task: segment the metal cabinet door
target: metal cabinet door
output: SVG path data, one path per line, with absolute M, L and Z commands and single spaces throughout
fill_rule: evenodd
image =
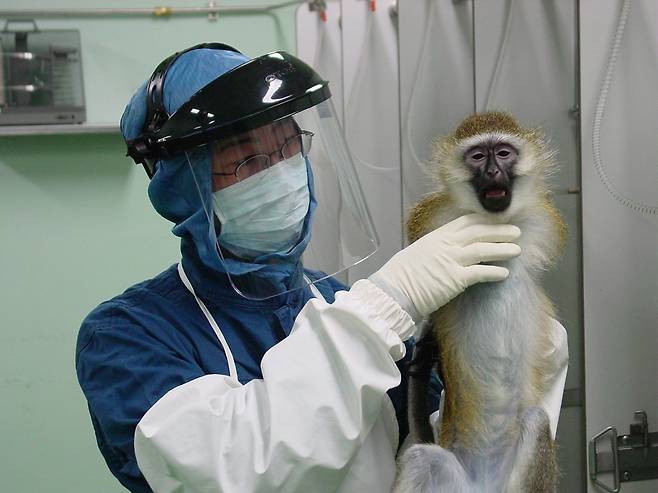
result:
M 621 432 L 627 432 L 635 409 L 645 409 L 651 431 L 657 431 L 658 419 L 658 216 L 638 213 L 615 200 L 603 184 L 595 168 L 592 134 L 597 105 L 623 1 L 580 0 L 583 186 L 584 304 L 586 403 L 586 433 L 589 438 L 608 426 L 614 426 Z M 656 136 L 658 132 L 658 113 L 655 108 L 658 95 L 658 4 L 653 0 L 633 0 L 626 24 L 601 123 L 600 156 L 610 182 L 623 195 L 653 206 L 657 206 L 658 166 Z M 621 493 L 646 493 L 658 491 L 658 480 L 621 483 Z M 588 489 L 590 493 L 602 491 L 590 482 Z

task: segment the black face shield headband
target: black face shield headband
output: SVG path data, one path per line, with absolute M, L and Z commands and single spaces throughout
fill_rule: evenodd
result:
M 332 97 L 327 83 L 309 66 L 297 58 L 284 52 L 275 52 L 251 60 L 222 75 L 202 88 L 170 116 L 166 113 L 162 101 L 162 89 L 167 70 L 180 55 L 193 49 L 210 48 L 238 51 L 226 45 L 216 44 L 205 44 L 196 46 L 172 56 L 160 64 L 149 81 L 147 88 L 148 115 L 145 130 L 140 136 L 127 142 L 128 154 L 137 164 L 142 164 L 150 178 L 153 174 L 156 161 L 210 142 L 241 133 L 287 117 L 314 106 Z

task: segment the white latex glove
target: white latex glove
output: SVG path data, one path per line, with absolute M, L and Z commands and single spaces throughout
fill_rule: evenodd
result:
M 469 214 L 461 217 L 427 234 L 396 254 L 379 270 L 370 276 L 369 280 L 397 301 L 402 307 L 417 322 L 422 318 L 432 313 L 458 295 L 471 285 L 481 282 L 500 281 L 508 278 L 509 272 L 505 267 L 479 264 L 483 262 L 502 261 L 518 256 L 521 252 L 520 246 L 512 242 L 520 237 L 521 231 L 517 226 L 506 224 L 486 224 L 487 220 L 478 214 Z

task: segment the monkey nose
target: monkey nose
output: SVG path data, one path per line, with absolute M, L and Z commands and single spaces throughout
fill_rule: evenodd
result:
M 494 178 L 498 176 L 501 172 L 500 171 L 497 167 L 493 166 L 492 166 L 485 171 L 486 176 L 490 178 Z

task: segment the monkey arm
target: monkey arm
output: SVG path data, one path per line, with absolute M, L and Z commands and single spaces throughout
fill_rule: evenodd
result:
M 429 417 L 438 407 L 438 401 L 434 407 L 430 402 L 430 394 L 435 390 L 440 394 L 441 389 L 432 389 L 432 372 L 438 365 L 438 346 L 432 329 L 433 325 L 426 320 L 421 330 L 421 334 L 415 347 L 413 357 L 409 369 L 408 400 L 409 434 L 407 441 L 409 445 L 420 443 L 432 443 L 434 435 L 430 424 Z

